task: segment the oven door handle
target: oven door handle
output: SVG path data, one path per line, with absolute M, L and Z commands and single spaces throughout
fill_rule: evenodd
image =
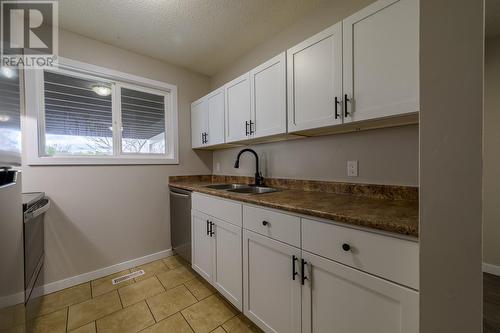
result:
M 178 192 L 170 191 L 170 194 L 177 197 L 188 198 L 191 196 L 188 194 L 183 194 Z
M 25 217 L 25 223 L 32 219 L 33 219 L 46 212 L 50 207 L 50 201 L 48 198 L 46 204 L 34 211 L 26 214 Z

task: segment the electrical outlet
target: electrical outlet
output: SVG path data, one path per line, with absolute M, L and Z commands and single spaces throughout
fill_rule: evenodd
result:
M 218 161 L 216 164 L 216 171 L 220 171 L 220 164 Z
M 357 177 L 358 175 L 358 161 L 356 160 L 354 161 L 347 161 L 347 173 L 348 177 Z

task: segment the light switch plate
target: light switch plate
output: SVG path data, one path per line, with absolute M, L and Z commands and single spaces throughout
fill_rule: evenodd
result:
M 347 161 L 347 173 L 348 177 L 357 177 L 358 175 L 358 161 L 356 160 L 354 161 Z

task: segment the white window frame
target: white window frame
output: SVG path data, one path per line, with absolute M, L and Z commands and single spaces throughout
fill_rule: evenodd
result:
M 59 57 L 59 63 L 58 68 L 50 69 L 51 72 L 111 83 L 113 92 L 112 94 L 113 132 L 118 134 L 113 136 L 113 155 L 103 156 L 45 156 L 45 142 L 44 85 L 43 70 L 33 69 L 24 71 L 25 89 L 26 118 L 23 124 L 23 130 L 27 161 L 27 165 L 125 165 L 130 164 L 134 165 L 155 164 L 179 164 L 178 155 L 178 119 L 177 86 L 170 84 L 133 75 L 65 58 Z M 165 96 L 165 154 L 131 153 L 122 153 L 121 125 L 121 87 Z

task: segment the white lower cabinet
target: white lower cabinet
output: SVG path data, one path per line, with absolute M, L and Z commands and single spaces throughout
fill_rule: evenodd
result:
M 265 332 L 272 333 L 415 333 L 419 332 L 419 300 L 418 279 L 412 278 L 419 270 L 412 266 L 418 265 L 418 243 L 370 233 L 328 223 L 311 220 L 273 210 L 246 205 L 232 201 L 194 193 L 192 215 L 192 268 L 210 283 L 229 301 Z
M 301 329 L 301 295 L 300 274 L 293 275 L 293 268 L 295 260 L 295 272 L 299 272 L 299 265 L 300 249 L 285 244 L 247 230 L 243 230 L 243 265 L 244 287 L 244 314 L 257 325 L 266 332 L 300 333 Z
M 192 214 L 192 268 L 210 283 L 228 300 L 238 309 L 242 310 L 242 250 L 242 231 L 241 227 L 223 221 L 193 209 Z
M 215 255 L 213 284 L 217 290 L 233 304 L 237 308 L 242 310 L 242 298 L 243 294 L 242 287 L 242 230 L 240 226 L 236 226 L 214 218 L 215 228 L 214 243 Z
M 302 333 L 362 333 L 369 332 L 392 333 L 418 333 L 418 317 L 419 297 L 418 292 L 368 274 L 338 263 L 304 251 L 301 258 L 306 262 L 305 274 L 307 278 L 302 287 Z
M 204 278 L 208 281 L 213 281 L 213 238 L 210 233 L 210 217 L 207 215 L 192 209 L 192 268 Z

